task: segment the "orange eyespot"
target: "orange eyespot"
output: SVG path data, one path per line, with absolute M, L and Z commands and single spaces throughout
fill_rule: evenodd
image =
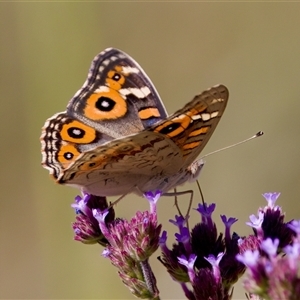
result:
M 97 160 L 92 160 L 85 163 L 80 166 L 79 169 L 81 171 L 88 171 L 96 168 L 102 163 L 101 156 L 99 156 L 98 155 Z
M 75 120 L 69 123 L 65 124 L 64 124 L 60 132 L 61 138 L 65 141 L 71 142 L 74 143 L 80 143 L 87 144 L 93 142 L 96 138 L 96 131 L 92 128 L 78 121 Z
M 74 145 L 68 144 L 66 145 L 62 145 L 58 153 L 58 161 L 62 164 L 64 168 L 67 168 L 72 162 L 76 160 L 77 157 L 81 154 Z
M 112 89 L 108 89 L 108 91 L 100 91 L 102 92 L 92 94 L 87 101 L 86 106 L 84 110 L 84 115 L 88 118 L 92 120 L 99 121 L 117 119 L 125 115 L 127 111 L 127 105 L 124 99 L 117 91 Z
M 117 90 L 121 89 L 121 88 L 125 82 L 125 77 L 121 74 L 115 71 L 109 71 L 108 74 L 108 78 L 106 78 L 106 85 L 111 88 L 115 90 Z
M 185 115 L 181 115 L 175 118 L 170 121 L 168 121 L 161 125 L 156 128 L 155 131 L 166 135 L 171 138 L 176 136 L 183 132 L 189 125 L 191 121 L 190 117 L 189 117 Z

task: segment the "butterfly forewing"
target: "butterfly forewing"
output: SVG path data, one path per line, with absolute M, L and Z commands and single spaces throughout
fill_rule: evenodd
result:
M 106 142 L 141 131 L 166 117 L 166 112 L 162 102 L 151 81 L 140 66 L 128 55 L 117 49 L 109 48 L 97 55 L 93 60 L 86 80 L 83 86 L 70 101 L 66 112 L 59 113 L 48 119 L 43 127 L 41 139 L 43 156 L 42 165 L 49 170 L 56 180 L 70 164 L 77 160 L 81 153 L 98 147 Z
M 193 100 L 187 104 L 181 109 L 176 112 L 163 121 L 149 129 L 153 131 L 164 135 L 171 139 L 180 149 L 185 161 L 185 166 L 190 165 L 203 149 L 210 138 L 218 123 L 226 107 L 229 95 L 228 90 L 224 85 L 218 85 L 195 96 Z
M 143 70 L 136 61 L 120 50 L 109 48 L 99 54 L 93 59 L 89 72 L 88 77 L 82 88 L 78 91 L 68 104 L 67 110 L 70 115 L 95 128 L 99 131 L 117 138 L 141 131 L 142 129 L 146 128 L 163 119 L 167 116 L 164 106 L 155 88 L 151 81 Z

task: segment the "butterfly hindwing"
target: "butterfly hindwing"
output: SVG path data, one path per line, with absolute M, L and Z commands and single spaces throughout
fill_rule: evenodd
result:
M 62 172 L 69 167 L 71 163 L 75 162 L 82 153 L 93 148 L 97 147 L 106 142 L 112 140 L 111 136 L 106 135 L 83 123 L 73 118 L 69 117 L 65 111 L 57 114 L 47 120 L 42 130 L 41 140 L 42 148 L 42 165 L 49 170 L 54 179 L 57 179 Z

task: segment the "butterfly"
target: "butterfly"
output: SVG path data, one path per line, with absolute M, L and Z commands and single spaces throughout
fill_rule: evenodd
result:
M 159 190 L 166 192 L 187 181 L 195 179 L 199 174 L 202 164 L 196 159 L 210 138 L 225 110 L 228 100 L 228 89 L 223 85 L 217 85 L 197 95 L 181 109 L 168 116 L 164 105 L 151 81 L 143 70 L 135 60 L 125 53 L 117 49 L 108 48 L 96 56 L 93 60 L 86 80 L 82 87 L 68 103 L 66 111 L 58 113 L 46 121 L 42 129 L 41 139 L 42 164 L 44 168 L 48 169 L 53 178 L 57 183 L 77 187 L 90 194 L 101 196 L 111 196 L 122 195 L 133 192 L 139 194 L 149 191 Z

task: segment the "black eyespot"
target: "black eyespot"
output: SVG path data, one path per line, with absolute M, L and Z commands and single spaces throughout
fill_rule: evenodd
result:
M 113 80 L 118 81 L 119 81 L 120 77 L 121 78 L 120 74 L 116 73 L 115 73 L 112 78 Z
M 90 162 L 89 167 L 92 167 L 96 165 L 96 163 L 91 163 Z
M 74 154 L 70 152 L 65 152 L 63 155 L 66 160 L 71 160 L 74 156 Z
M 168 134 L 175 130 L 181 126 L 181 123 L 177 123 L 175 122 L 165 127 L 159 131 L 160 133 L 164 134 Z
M 97 101 L 95 105 L 98 110 L 108 112 L 111 111 L 113 109 L 116 103 L 116 102 L 109 98 L 105 97 L 100 97 Z
M 80 139 L 84 137 L 85 133 L 86 132 L 82 129 L 77 127 L 69 127 L 67 131 L 70 137 L 77 139 L 77 138 Z

